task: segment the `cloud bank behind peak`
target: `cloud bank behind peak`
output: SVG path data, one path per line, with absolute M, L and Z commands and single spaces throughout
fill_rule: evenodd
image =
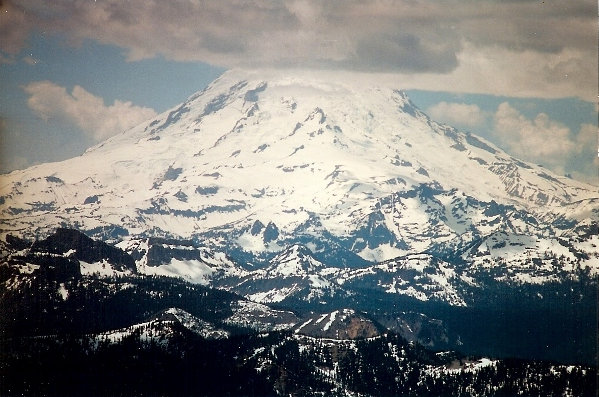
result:
M 237 0 L 210 1 L 194 0 L 156 1 L 152 0 L 106 1 L 99 2 L 60 0 L 41 3 L 35 0 L 22 0 L 18 2 L 4 1 L 1 6 L 0 28 L 2 52 L 6 59 L 22 48 L 29 34 L 34 30 L 64 34 L 73 46 L 89 39 L 123 48 L 129 61 L 134 61 L 159 56 L 178 61 L 199 61 L 231 68 L 290 67 L 337 69 L 403 74 L 410 85 L 425 88 L 431 84 L 456 90 L 518 96 L 530 95 L 542 97 L 576 96 L 593 102 L 596 94 L 596 3 L 589 0 L 573 2 L 503 1 L 484 0 L 476 2 L 451 0 L 376 0 L 372 1 L 342 0 L 319 1 Z

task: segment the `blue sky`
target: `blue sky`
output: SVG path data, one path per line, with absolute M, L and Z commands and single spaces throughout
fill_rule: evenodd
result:
M 563 2 L 467 0 L 316 1 L 255 1 L 227 0 L 216 2 L 177 0 L 170 2 L 132 0 L 56 1 L 23 0 L 2 2 L 0 9 L 0 173 L 43 162 L 60 160 L 81 154 L 85 149 L 185 100 L 230 67 L 338 69 L 377 75 L 407 90 L 414 102 L 435 119 L 481 135 L 517 157 L 540 164 L 562 175 L 597 184 L 597 76 L 596 1 Z

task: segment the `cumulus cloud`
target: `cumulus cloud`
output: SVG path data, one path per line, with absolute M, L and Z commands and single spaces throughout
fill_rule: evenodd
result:
M 593 151 L 597 149 L 599 141 L 599 130 L 597 125 L 587 124 L 586 123 L 581 125 L 580 131 L 576 138 L 576 144 L 578 149 L 581 150 L 588 147 Z
M 576 149 L 576 145 L 570 138 L 570 129 L 560 123 L 550 120 L 546 114 L 540 113 L 532 120 L 525 117 L 516 109 L 505 102 L 500 104 L 494 117 L 494 133 L 510 152 L 520 158 L 542 164 L 551 167 L 560 173 L 564 173 L 563 166 L 565 160 Z
M 527 118 L 505 101 L 504 103 L 500 104 L 494 116 L 494 126 L 493 135 L 508 151 L 516 156 L 525 160 L 542 164 L 560 174 L 570 173 L 576 178 L 597 184 L 597 152 L 598 130 L 596 125 L 586 124 L 581 125 L 579 131 L 574 133 L 566 126 L 549 118 L 546 114 L 540 113 L 533 119 Z
M 387 80 L 392 80 L 406 89 L 425 89 L 423 90 L 490 94 L 498 96 L 548 98 L 576 97 L 595 104 L 597 81 L 596 61 L 591 60 L 585 51 L 569 48 L 556 53 L 540 54 L 534 51 L 517 51 L 499 48 L 481 48 L 465 42 L 458 56 L 458 66 L 450 72 L 445 74 L 415 73 L 409 74 L 401 72 L 385 76 Z
M 598 150 L 599 138 L 599 130 L 597 125 L 587 124 L 582 124 L 579 132 L 576 137 L 576 142 L 577 155 L 571 157 L 567 164 L 569 171 L 573 178 L 587 182 L 595 185 L 599 185 L 599 154 Z
M 486 116 L 479 106 L 473 104 L 455 103 L 442 101 L 428 108 L 427 112 L 433 119 L 453 125 L 474 127 L 482 124 L 486 121 Z
M 494 124 L 495 133 L 502 142 L 507 145 L 512 153 L 523 158 L 527 157 L 532 160 L 541 162 L 545 160 L 554 161 L 566 154 L 572 152 L 576 147 L 575 143 L 570 138 L 570 129 L 564 125 L 552 120 L 545 113 L 540 113 L 532 120 L 527 118 L 516 109 L 505 102 L 500 104 L 494 117 Z
M 32 29 L 61 33 L 75 44 L 89 39 L 123 48 L 131 61 L 162 55 L 173 60 L 205 62 L 228 67 L 311 67 L 401 73 L 414 77 L 413 83 L 424 85 L 433 79 L 443 89 L 508 94 L 513 91 L 539 96 L 574 95 L 594 100 L 597 77 L 596 72 L 586 73 L 596 65 L 596 2 L 589 0 L 570 2 L 507 1 L 481 0 L 474 3 L 457 0 L 371 0 L 296 0 L 292 1 L 266 0 L 224 0 L 220 1 L 176 0 L 167 2 L 156 0 L 107 0 L 100 2 L 63 0 L 44 2 L 33 0 L 2 1 L 0 28 L 2 52 L 13 55 L 21 46 Z
M 66 88 L 48 81 L 38 81 L 29 84 L 23 88 L 30 96 L 27 103 L 31 110 L 43 119 L 60 118 L 76 125 L 96 141 L 101 141 L 136 125 L 156 115 L 155 111 L 149 108 L 136 106 L 129 102 L 115 100 L 112 105 L 106 106 L 103 99 L 90 93 L 80 86 L 75 86 L 70 94 Z

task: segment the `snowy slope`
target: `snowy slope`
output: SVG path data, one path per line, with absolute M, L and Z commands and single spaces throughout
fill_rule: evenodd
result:
M 298 321 L 297 315 L 289 311 L 279 310 L 273 309 L 266 305 L 245 300 L 240 300 L 232 304 L 232 308 L 233 314 L 225 320 L 226 324 L 253 329 L 259 331 L 282 330 L 291 329 Z
M 239 282 L 230 284 L 232 290 L 254 301 L 264 303 L 276 303 L 291 299 L 297 299 L 311 302 L 316 301 L 324 296 L 332 297 L 342 293 L 341 288 L 330 280 L 331 275 L 337 273 L 340 269 L 330 267 L 314 258 L 313 254 L 307 247 L 296 244 L 287 248 L 270 259 L 267 267 L 250 272 Z
M 223 329 L 218 329 L 211 324 L 192 315 L 184 310 L 176 308 L 169 308 L 158 314 L 153 318 L 146 322 L 136 324 L 116 330 L 109 331 L 93 335 L 93 339 L 98 343 L 117 343 L 128 337 L 135 336 L 142 342 L 151 342 L 159 344 L 168 344 L 172 338 L 180 334 L 182 329 L 186 329 L 203 338 L 208 339 L 223 339 L 228 337 L 229 333 Z
M 204 247 L 198 247 L 190 241 L 180 240 L 173 240 L 158 238 L 148 238 L 140 239 L 132 238 L 120 242 L 117 246 L 134 257 L 138 273 L 146 275 L 153 275 L 179 277 L 191 282 L 202 285 L 213 284 L 219 280 L 226 278 L 240 278 L 246 276 L 248 272 L 239 266 L 221 252 L 215 252 Z
M 434 122 L 412 104 L 405 94 L 394 87 L 372 86 L 346 78 L 325 81 L 316 74 L 230 71 L 176 108 L 93 147 L 79 157 L 57 163 L 44 164 L 1 176 L 0 223 L 3 235 L 10 233 L 28 237 L 50 234 L 58 224 L 69 225 L 99 236 L 121 239 L 125 236 L 163 236 L 192 239 L 226 250 L 236 249 L 260 255 L 279 251 L 292 244 L 301 242 L 317 253 L 332 248 L 348 250 L 372 262 L 423 251 L 453 250 L 514 225 L 509 215 L 525 213 L 538 223 L 532 226 L 523 221 L 514 226 L 516 235 L 535 233 L 538 238 L 565 239 L 581 221 L 596 228 L 599 194 L 596 188 L 551 173 L 538 166 L 519 161 L 479 137 Z M 199 269 L 197 264 L 175 262 L 169 272 L 188 267 L 194 280 L 207 279 L 208 268 Z M 498 221 L 489 213 L 497 205 L 510 213 Z M 597 250 L 585 243 L 587 251 L 596 254 Z M 350 258 L 340 265 L 352 265 Z

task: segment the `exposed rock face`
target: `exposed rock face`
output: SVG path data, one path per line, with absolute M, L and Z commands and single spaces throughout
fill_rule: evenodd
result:
M 55 233 L 44 240 L 35 242 L 31 247 L 31 253 L 50 253 L 74 258 L 80 261 L 89 263 L 98 262 L 104 260 L 112 264 L 114 268 L 120 271 L 129 271 L 135 274 L 136 270 L 135 262 L 132 257 L 116 247 L 112 246 L 100 241 L 93 240 L 77 230 L 62 228 L 58 228 Z
M 341 310 L 315 316 L 296 326 L 295 333 L 314 337 L 345 340 L 370 338 L 381 335 L 381 327 L 369 319 L 351 309 Z

